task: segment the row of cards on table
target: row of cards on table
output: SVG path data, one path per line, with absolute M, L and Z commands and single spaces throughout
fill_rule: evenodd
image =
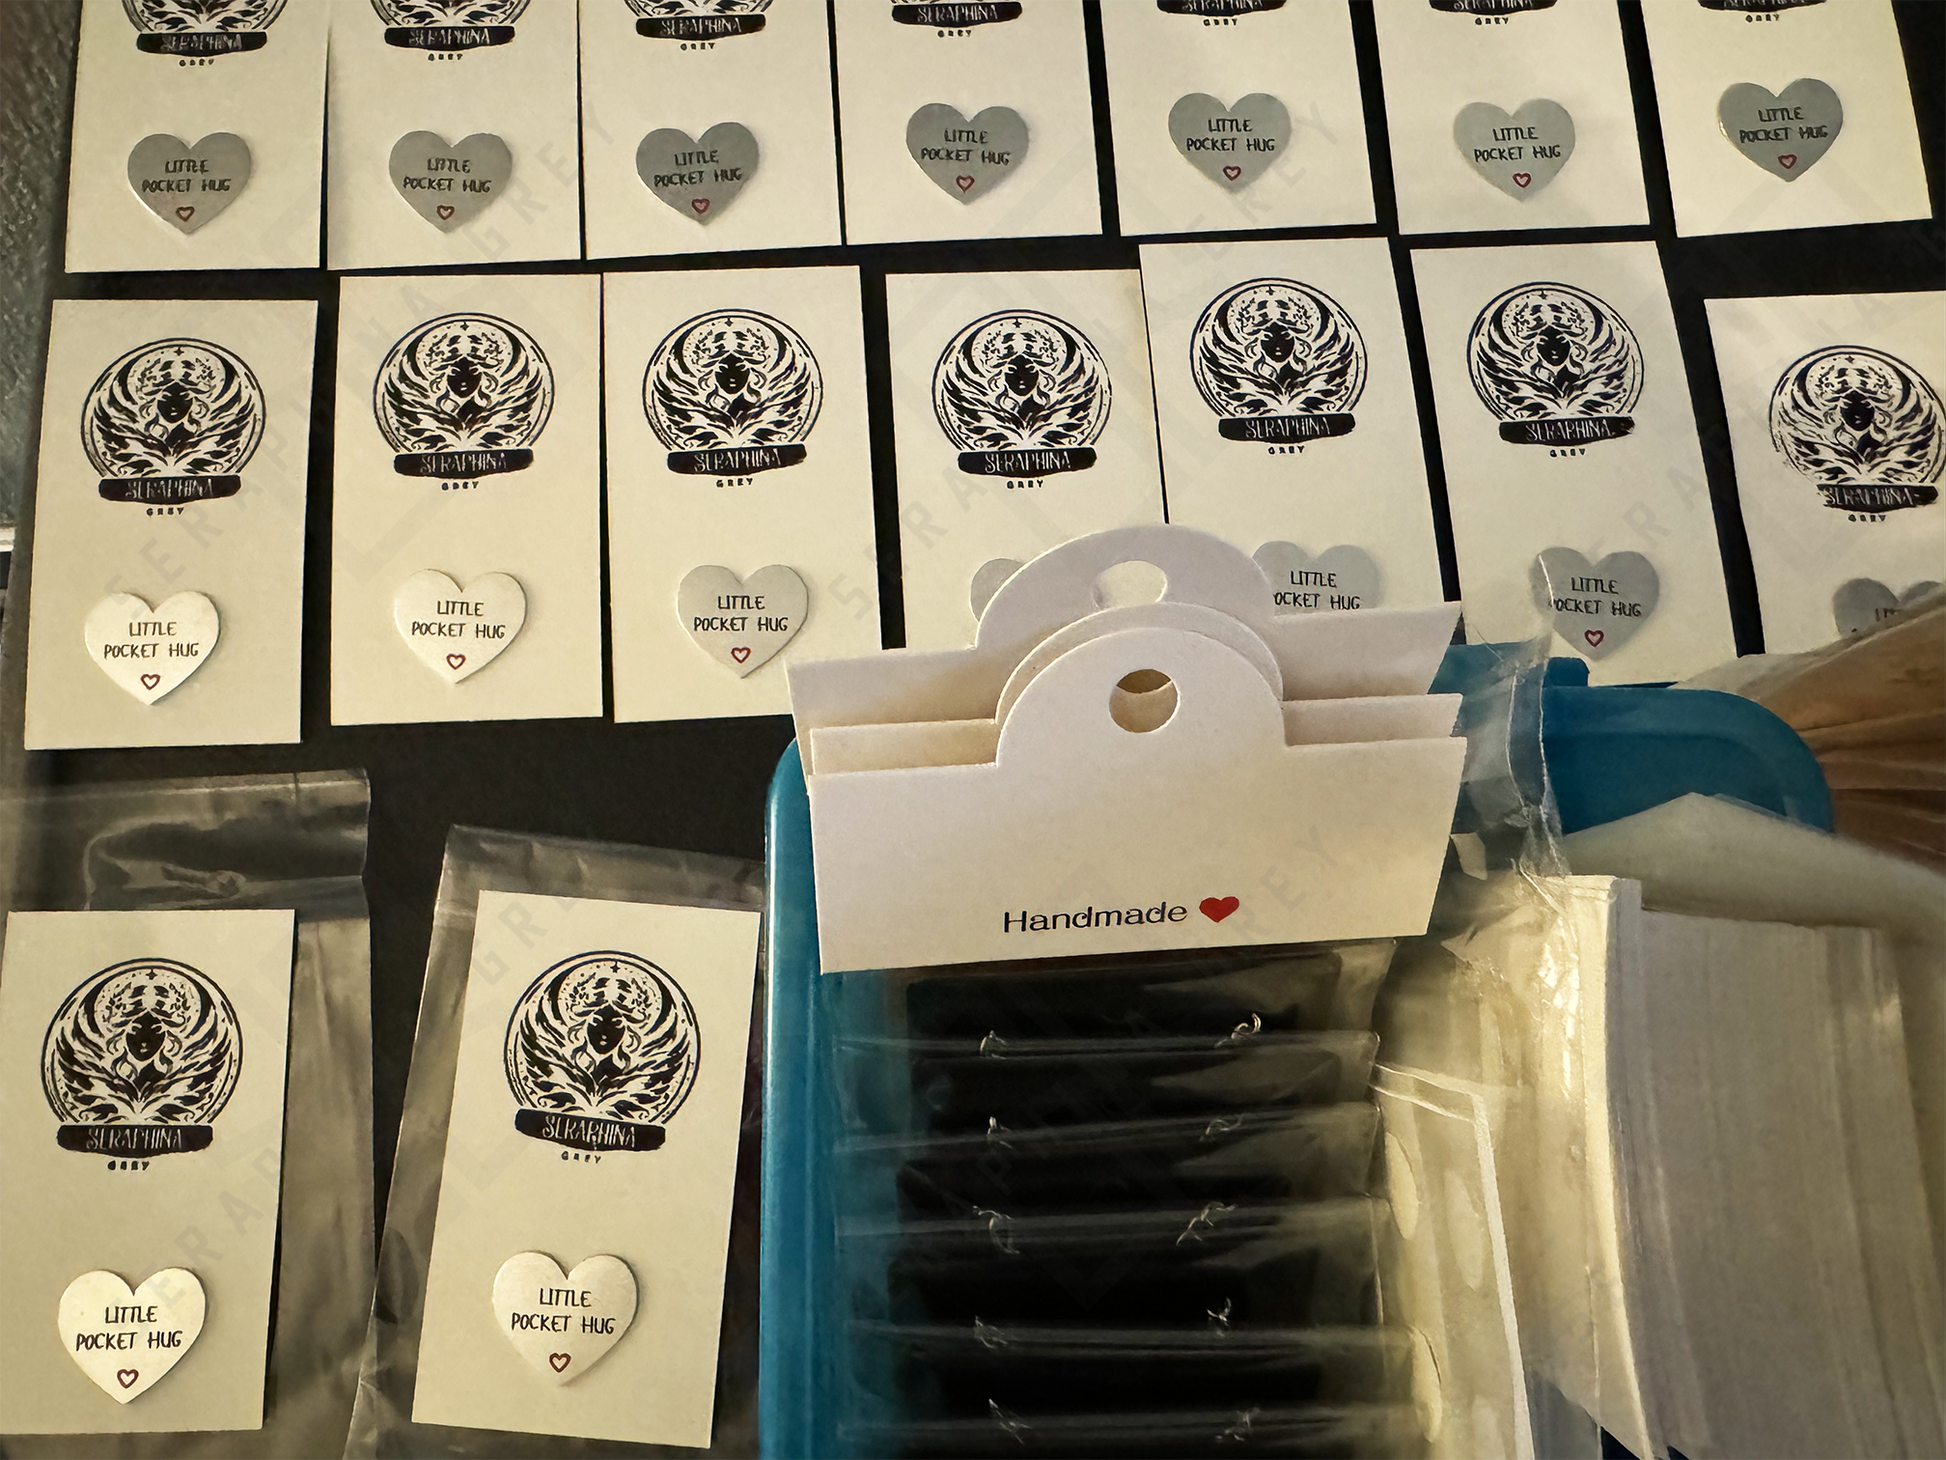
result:
M 604 710 L 603 502 L 615 718 L 651 720 L 786 712 L 789 660 L 854 655 L 880 647 L 879 580 L 858 271 L 830 268 L 606 275 L 348 278 L 340 291 L 332 501 L 330 711 L 335 724 L 599 716 Z M 886 280 L 905 642 L 929 649 L 971 643 L 984 599 L 1024 560 L 1090 531 L 1166 520 L 1212 532 L 1257 556 L 1283 613 L 1432 606 L 1446 597 L 1397 281 L 1384 239 L 1146 246 L 1141 270 L 893 275 Z M 314 303 L 63 301 L 54 310 L 32 558 L 26 744 L 34 748 L 297 740 Z M 1546 631 L 1607 681 L 1683 678 L 1735 654 L 1725 580 L 1687 375 L 1654 244 L 1622 242 L 1413 253 L 1468 638 L 1498 642 Z M 1937 487 L 1945 453 L 1946 295 L 1915 293 L 1708 302 L 1768 647 L 1798 650 L 1868 626 L 1937 576 L 1946 541 Z
M 818 0 L 120 0 L 85 0 L 75 101 L 67 256 L 69 271 L 317 266 L 328 114 L 328 266 L 357 269 L 891 242 L 1100 233 L 1104 224 L 1081 0 L 925 4 L 836 0 L 834 30 Z M 1120 231 L 1153 234 L 1372 224 L 1376 218 L 1360 81 L 1346 0 L 1122 0 L 1101 8 Z M 1902 52 L 1889 0 L 1652 0 L 1644 9 L 1678 232 L 1697 234 L 1921 219 L 1931 212 Z M 1650 218 L 1620 20 L 1614 0 L 1380 0 L 1377 29 L 1399 225 L 1404 233 L 1646 225 Z

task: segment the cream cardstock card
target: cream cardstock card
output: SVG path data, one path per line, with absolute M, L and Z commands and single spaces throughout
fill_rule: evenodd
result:
M 887 293 L 907 647 L 950 648 L 973 641 L 975 578 L 986 596 L 1014 566 L 1070 539 L 1110 527 L 1163 521 L 1153 399 L 1139 275 L 1133 270 L 887 276 Z
M 1211 14 L 1171 13 L 1153 4 L 1107 5 L 1102 11 L 1121 233 L 1132 235 L 1367 224 L 1375 220 L 1363 110 L 1348 5 L 1306 3 L 1238 13 L 1238 7 L 1209 7 Z M 1184 153 L 1172 136 L 1170 113 L 1181 97 L 1212 96 L 1228 110 L 1253 93 L 1275 97 L 1288 114 L 1288 134 L 1281 140 L 1256 124 L 1247 132 L 1221 116 L 1197 116 Z M 1216 166 L 1216 176 L 1205 175 L 1188 159 L 1201 154 Z M 1266 171 L 1251 177 L 1252 166 L 1268 161 Z
M 1098 234 L 1102 228 L 1090 87 L 1080 0 L 1035 0 L 1030 4 L 893 5 L 884 0 L 836 0 L 835 17 L 846 234 L 848 243 Z M 959 118 L 917 113 L 931 106 L 954 108 Z M 980 113 L 1003 108 L 1015 115 L 994 114 L 981 126 Z M 915 147 L 928 149 L 924 166 Z M 1023 123 L 1027 144 L 1017 144 Z
M 711 1443 L 717 1353 L 760 919 L 755 911 L 480 893 L 418 1349 L 412 1419 L 418 1423 L 698 1447 Z M 495 1285 L 503 1266 L 522 1253 L 539 1253 L 570 1279 L 517 1285 Z M 544 1332 L 570 1336 L 542 1355 L 531 1338 Z M 633 1316 L 624 1322 L 627 1279 L 635 1288 Z
M 1864 625 L 1892 606 L 1918 584 L 1946 580 L 1946 506 L 1939 499 L 1946 454 L 1946 294 L 1923 293 L 1708 300 L 1708 313 L 1736 464 L 1739 498 L 1756 576 L 1767 652 L 1795 652 L 1826 644 L 1856 624 L 1842 624 L 1834 600 L 1852 582 L 1868 602 Z
M 1562 0 L 1541 9 L 1437 8 L 1423 0 L 1379 0 L 1375 10 L 1401 233 L 1514 230 L 1649 224 L 1641 159 L 1617 7 L 1606 0 Z M 1521 110 L 1528 101 L 1553 102 L 1572 119 L 1569 134 Z M 1483 126 L 1484 113 L 1461 114 L 1478 103 L 1509 114 Z
M 1566 549 L 1588 560 L 1590 573 L 1558 573 L 1547 614 L 1558 626 L 1549 651 L 1587 657 L 1596 683 L 1680 679 L 1733 657 L 1735 649 L 1714 521 L 1681 351 L 1655 245 L 1627 243 L 1414 251 L 1413 259 L 1440 432 L 1468 638 L 1472 643 L 1524 639 L 1542 631 L 1544 621 L 1533 575 L 1537 559 L 1549 549 Z M 1651 580 L 1632 561 L 1601 567 L 1611 554 L 1639 553 L 1654 572 Z
M 335 270 L 580 258 L 581 254 L 576 7 L 567 0 L 480 0 L 465 6 L 426 5 L 400 0 L 332 0 L 327 263 Z M 424 133 L 456 150 L 472 136 L 503 146 L 511 161 L 508 173 L 425 144 Z M 431 217 L 421 213 L 414 203 L 430 204 Z
M 822 6 L 788 1 L 760 10 L 761 28 L 697 40 L 656 21 L 654 5 L 628 6 L 621 0 L 581 0 L 581 109 L 587 256 L 597 258 L 833 245 L 841 242 L 828 25 Z M 754 167 L 722 146 L 704 145 L 705 134 L 724 122 L 744 127 L 754 142 Z M 647 138 L 665 128 L 685 133 L 698 144 L 637 160 Z M 655 177 L 669 179 L 663 188 L 676 207 L 651 188 Z
M 0 1199 L 0 1308 L 10 1320 L 0 1327 L 0 1432 L 11 1434 L 247 1430 L 261 1427 L 279 1198 L 293 929 L 289 910 L 201 910 L 156 912 L 14 912 L 8 916 L 0 1001 Z M 89 1273 L 113 1275 L 157 1321 L 94 1304 L 63 1314 L 63 1293 Z M 198 1334 L 192 1285 L 149 1278 L 183 1269 L 202 1287 L 206 1308 Z M 75 1290 L 98 1298 L 118 1285 L 98 1276 Z M 291 1132 L 303 1140 L 302 1111 Z
M 213 7 L 156 0 L 85 0 L 81 10 L 69 176 L 66 263 L 68 272 L 283 268 L 318 266 L 328 7 L 314 1 L 230 0 Z M 247 175 L 194 154 L 200 141 L 228 133 L 248 149 Z M 152 136 L 157 149 L 173 138 L 193 154 L 149 165 L 138 149 Z
M 1383 239 L 1143 246 L 1142 278 L 1171 521 L 1215 533 L 1253 555 L 1267 543 L 1291 545 L 1298 555 L 1265 567 L 1284 611 L 1328 609 L 1334 600 L 1363 607 L 1426 607 L 1444 600 L 1417 411 L 1390 251 Z
M 503 275 L 348 279 L 341 284 L 333 507 L 331 707 L 338 724 L 600 716 L 603 709 L 600 582 L 600 280 L 590 277 Z M 459 596 L 426 591 L 440 582 L 420 574 L 442 574 Z
M 316 306 L 312 301 L 61 301 L 54 306 L 42 411 L 29 612 L 25 743 L 28 749 L 296 742 L 300 737 L 300 662 L 306 486 Z M 149 621 L 148 612 L 179 598 L 176 611 Z M 213 625 L 196 598 L 207 599 Z
M 622 721 L 788 713 L 785 663 L 796 657 L 848 656 L 877 650 L 881 640 L 858 270 L 838 268 L 622 274 L 605 278 L 608 511 L 615 717 Z
M 1889 0 L 1836 0 L 1776 10 L 1710 9 L 1686 0 L 1646 0 L 1643 9 L 1678 234 L 1693 235 L 1817 227 L 1926 218 L 1931 210 L 1903 50 Z M 1729 135 L 1721 108 L 1730 89 L 1748 83 L 1774 94 L 1779 105 L 1759 109 L 1784 112 L 1735 129 L 1753 134 L 1741 152 Z M 1820 106 L 1805 107 L 1786 90 L 1802 78 L 1822 83 L 1835 93 L 1841 116 L 1834 128 Z M 1761 151 L 1759 133 L 1789 132 Z

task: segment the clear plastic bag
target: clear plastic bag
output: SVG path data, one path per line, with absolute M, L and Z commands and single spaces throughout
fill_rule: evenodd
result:
M 1410 1406 L 1372 1406 L 1288 1409 L 1265 1405 L 1230 1409 L 1160 1411 L 1117 1409 L 1105 1412 L 1028 1414 L 995 1407 L 983 1418 L 841 1428 L 857 1454 L 878 1456 L 943 1457 L 1033 1454 L 1125 1460 L 1170 1460 L 1199 1455 L 1269 1455 L 1319 1460 L 1365 1457 L 1405 1460 L 1422 1452 L 1420 1425 Z

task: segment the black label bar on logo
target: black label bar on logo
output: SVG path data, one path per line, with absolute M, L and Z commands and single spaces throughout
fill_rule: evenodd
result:
M 194 501 L 218 499 L 237 495 L 242 479 L 237 475 L 184 475 L 102 478 L 99 483 L 99 494 L 104 500 L 159 505 L 175 505 Z
M 1823 0 L 1699 0 L 1700 6 L 1706 10 L 1771 13 L 1823 3 Z
M 397 47 L 435 51 L 459 51 L 507 44 L 515 38 L 515 28 L 510 25 L 488 26 L 402 26 L 386 27 L 383 38 L 386 44 Z
M 1346 435 L 1354 428 L 1355 418 L 1350 412 L 1280 416 L 1231 417 L 1219 420 L 1219 434 L 1225 439 L 1244 442 L 1290 443 Z
M 1820 485 L 1818 489 L 1826 506 L 1851 511 L 1884 512 L 1931 505 L 1939 499 L 1939 488 L 1926 484 L 1886 484 L 1845 483 Z
M 741 475 L 797 465 L 806 459 L 808 449 L 803 443 L 776 446 L 717 448 L 669 453 L 666 459 L 669 471 L 686 475 Z
M 636 23 L 637 34 L 651 38 L 685 40 L 707 40 L 755 33 L 764 30 L 766 17 L 761 14 L 742 15 L 653 17 L 638 19 Z
M 892 19 L 897 23 L 915 26 L 952 28 L 1010 21 L 1018 18 L 1023 13 L 1019 0 L 984 0 L 983 4 L 970 0 L 958 0 L 958 3 L 899 3 L 892 7 Z
M 1283 7 L 1285 0 L 1157 0 L 1158 10 L 1168 14 L 1207 17 L 1224 17 L 1277 10 Z
M 210 1146 L 214 1129 L 208 1125 L 142 1125 L 64 1124 L 57 1129 L 57 1142 L 61 1148 L 72 1151 L 111 1156 L 145 1156 L 200 1151 Z
M 1441 12 L 1493 15 L 1550 8 L 1555 4 L 1555 0 L 1429 0 L 1433 9 Z
M 1498 431 L 1503 441 L 1518 444 L 1572 445 L 1619 438 L 1633 432 L 1634 420 L 1627 416 L 1591 416 L 1587 417 L 1561 417 L 1524 421 L 1503 421 Z
M 571 1115 L 521 1108 L 516 1113 L 514 1124 L 520 1134 L 582 1150 L 595 1151 L 653 1151 L 664 1143 L 666 1132 L 664 1127 L 645 1122 L 633 1122 L 607 1118 Z
M 470 450 L 396 454 L 394 460 L 394 471 L 403 475 L 427 478 L 467 479 L 527 469 L 533 462 L 533 453 L 529 448 L 497 450 Z
M 267 45 L 267 35 L 260 30 L 223 32 L 200 31 L 190 32 L 145 32 L 137 35 L 136 48 L 143 53 L 200 56 L 207 56 L 257 50 Z
M 1091 447 L 1074 447 L 987 451 L 965 451 L 958 454 L 958 469 L 965 473 L 990 476 L 1019 477 L 1039 476 L 1091 468 L 1096 463 L 1096 451 Z

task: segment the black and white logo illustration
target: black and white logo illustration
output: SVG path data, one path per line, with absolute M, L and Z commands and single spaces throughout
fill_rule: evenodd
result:
M 670 975 L 646 959 L 624 952 L 594 951 L 567 958 L 537 977 L 516 1003 L 508 1023 L 504 1050 L 506 1081 L 519 1104 L 514 1125 L 523 1134 L 583 1151 L 650 1151 L 663 1145 L 666 1123 L 688 1096 L 700 1065 L 700 1034 L 695 1013 L 684 991 Z
M 100 478 L 99 493 L 105 500 L 169 505 L 234 496 L 241 488 L 241 471 L 257 447 L 264 428 L 265 404 L 261 387 L 247 365 L 231 352 L 205 341 L 177 337 L 142 345 L 115 360 L 96 381 L 84 401 L 81 423 L 82 446 Z
M 442 316 L 419 327 L 396 343 L 377 372 L 373 409 L 380 429 L 395 451 L 394 471 L 414 477 L 470 478 L 522 470 L 533 464 L 531 445 L 545 428 L 553 402 L 552 372 L 538 344 L 520 327 L 492 315 L 462 313 Z
M 146 53 L 203 57 L 261 49 L 267 42 L 266 30 L 276 21 L 288 0 L 122 0 L 124 10 L 137 32 L 136 48 Z
M 507 44 L 515 38 L 515 25 L 530 0 L 372 0 L 373 8 L 386 24 L 384 39 L 389 46 L 432 51 L 459 51 Z
M 60 1122 L 56 1140 L 63 1149 L 116 1157 L 144 1157 L 203 1150 L 212 1143 L 212 1123 L 232 1094 L 243 1061 L 242 1039 L 235 1011 L 220 986 L 190 965 L 163 958 L 142 958 L 115 964 L 85 980 L 62 1002 L 46 1033 L 41 1059 L 44 1097 Z
M 1156 0 L 1157 8 L 1165 14 L 1210 18 L 1227 18 L 1282 9 L 1286 0 Z
M 670 331 L 650 357 L 643 384 L 644 408 L 653 431 L 668 451 L 668 470 L 685 475 L 740 475 L 796 465 L 807 457 L 806 439 L 815 425 L 822 403 L 822 380 L 816 360 L 804 339 L 791 326 L 755 310 L 731 309 L 695 316 Z
M 686 41 L 707 41 L 761 32 L 765 25 L 764 13 L 772 0 L 625 0 L 629 7 L 638 17 L 636 32 L 645 37 Z
M 1836 346 L 1812 352 L 1793 363 L 1775 384 L 1768 412 L 1773 446 L 1798 471 L 1815 483 L 1827 507 L 1875 513 L 1935 504 L 1946 451 L 1946 415 L 1932 386 L 1906 363 L 1884 352 L 1859 346 Z
M 1738 12 L 1765 15 L 1824 3 L 1824 0 L 1697 0 L 1702 7 L 1709 10 Z
M 892 4 L 892 19 L 897 23 L 913 26 L 946 29 L 957 29 L 1015 20 L 1022 14 L 1021 0 L 948 0 L 944 3 L 904 3 Z
M 1013 477 L 1038 476 L 1093 467 L 1097 458 L 1093 447 L 1110 417 L 1111 389 L 1106 367 L 1092 342 L 1078 330 L 1053 316 L 1028 309 L 989 314 L 964 327 L 947 345 L 933 371 L 933 405 L 942 431 L 959 448 L 958 469 L 971 474 Z
M 1219 418 L 1218 433 L 1229 441 L 1295 443 L 1348 434 L 1356 423 L 1351 411 L 1362 393 L 1366 371 L 1366 352 L 1355 323 L 1335 301 L 1319 290 L 1291 279 L 1263 278 L 1236 285 L 1212 301 L 1196 323 L 1191 343 L 1191 374 L 1205 402 Z
M 1485 407 L 1501 418 L 1500 438 L 1517 444 L 1576 445 L 1626 436 L 1634 427 L 1631 412 L 1643 387 L 1643 365 L 1640 347 L 1625 320 L 1594 294 L 1561 283 L 1533 283 L 1507 290 L 1484 307 L 1469 331 L 1468 362 L 1472 381 Z

